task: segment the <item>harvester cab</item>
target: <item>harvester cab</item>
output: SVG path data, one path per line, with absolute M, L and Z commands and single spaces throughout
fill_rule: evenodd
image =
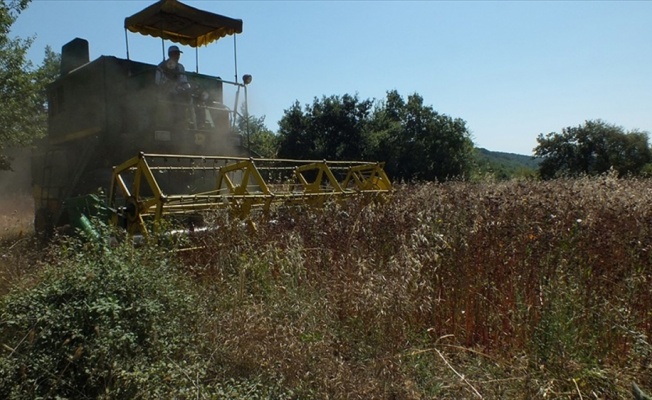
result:
M 385 192 L 392 188 L 379 163 L 278 160 L 254 159 L 246 140 L 248 132 L 242 132 L 237 126 L 247 126 L 247 90 L 251 74 L 238 79 L 235 37 L 242 32 L 242 21 L 191 7 L 176 0 L 161 0 L 125 19 L 124 31 L 161 38 L 164 53 L 168 45 L 197 48 L 227 37 L 234 37 L 235 79 L 231 81 L 198 72 L 181 71 L 165 63 L 151 64 L 130 60 L 127 34 L 127 59 L 104 55 L 90 62 L 88 41 L 77 38 L 63 46 L 60 77 L 48 87 L 48 135 L 34 151 L 32 166 L 36 232 L 48 234 L 58 227 L 73 227 L 90 230 L 89 217 L 95 217 L 125 228 L 129 233 L 145 235 L 165 217 L 191 214 L 217 208 L 227 208 L 243 218 L 254 208 L 267 209 L 276 202 L 294 203 L 307 200 L 315 204 L 332 195 L 340 196 L 362 192 Z M 177 73 L 185 72 L 183 81 L 187 89 L 161 85 L 161 70 L 169 67 Z

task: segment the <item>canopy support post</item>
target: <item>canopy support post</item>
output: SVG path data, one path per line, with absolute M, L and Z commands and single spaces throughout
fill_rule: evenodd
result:
M 130 60 L 129 48 L 128 33 L 127 28 L 125 28 L 125 32 L 126 50 L 126 54 L 127 60 Z
M 161 39 L 162 49 L 162 57 L 164 62 L 166 60 L 165 53 L 165 42 L 164 44 L 165 40 L 163 39 Z
M 245 83 L 244 90 L 244 111 L 245 125 L 247 141 L 247 148 L 250 152 L 251 150 L 251 144 L 250 129 L 249 122 L 248 101 L 247 86 Z
M 195 46 L 195 55 L 196 69 L 195 73 L 199 73 L 198 58 L 198 46 Z
M 235 78 L 234 82 L 238 83 L 238 75 L 237 56 L 237 45 L 236 36 L 238 36 L 234 34 L 233 36 L 234 40 L 234 64 L 235 74 Z
M 238 107 L 240 92 L 241 87 L 238 84 L 235 96 L 233 111 L 233 118 L 231 122 L 231 128 L 235 128 L 235 127 L 237 123 L 237 117 L 239 116 Z

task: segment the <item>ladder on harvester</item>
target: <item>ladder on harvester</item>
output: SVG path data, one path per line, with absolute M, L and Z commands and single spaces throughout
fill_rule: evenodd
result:
M 272 159 L 211 156 L 141 154 L 114 168 L 108 204 L 111 209 L 116 210 L 113 220 L 114 225 L 122 226 L 131 234 L 148 235 L 164 217 L 194 213 L 218 209 L 229 209 L 236 217 L 246 219 L 254 209 L 269 211 L 273 204 L 298 204 L 321 205 L 328 199 L 364 194 L 372 195 L 391 192 L 392 185 L 383 168 L 384 164 L 354 161 L 331 161 Z

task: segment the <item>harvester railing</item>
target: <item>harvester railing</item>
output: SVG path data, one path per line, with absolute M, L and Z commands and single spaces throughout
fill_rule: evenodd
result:
M 328 199 L 364 194 L 375 195 L 391 191 L 391 183 L 383 168 L 384 164 L 354 161 L 299 160 L 157 154 L 141 154 L 114 168 L 113 178 L 109 195 L 109 207 L 116 211 L 113 222 L 126 228 L 129 233 L 147 236 L 151 230 L 155 230 L 164 216 L 189 214 L 218 209 L 228 209 L 237 217 L 246 219 L 255 208 L 267 212 L 273 204 L 298 204 L 321 205 Z

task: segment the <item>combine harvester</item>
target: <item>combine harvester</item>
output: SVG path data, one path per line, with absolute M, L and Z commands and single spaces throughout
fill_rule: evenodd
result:
M 157 65 L 130 60 L 127 40 L 127 60 L 105 55 L 90 62 L 88 41 L 77 38 L 62 47 L 61 76 L 48 87 L 48 135 L 33 153 L 32 165 L 36 233 L 46 235 L 64 227 L 78 228 L 96 235 L 91 221 L 93 217 L 123 228 L 131 234 L 147 236 L 167 218 L 184 222 L 189 230 L 199 213 L 217 209 L 228 209 L 237 217 L 247 219 L 253 210 L 269 211 L 274 204 L 322 204 L 329 199 L 364 194 L 375 195 L 391 191 L 391 184 L 380 163 L 309 160 L 285 160 L 256 158 L 248 146 L 248 133 L 237 130 L 238 119 L 247 120 L 247 88 L 252 75 L 245 75 L 238 81 L 235 35 L 242 32 L 242 21 L 190 7 L 175 0 L 162 0 L 125 19 L 125 31 L 161 38 L 164 55 L 167 41 L 196 48 L 232 35 L 234 40 L 235 81 L 229 81 L 196 72 L 186 72 L 188 84 L 174 100 L 156 84 Z

